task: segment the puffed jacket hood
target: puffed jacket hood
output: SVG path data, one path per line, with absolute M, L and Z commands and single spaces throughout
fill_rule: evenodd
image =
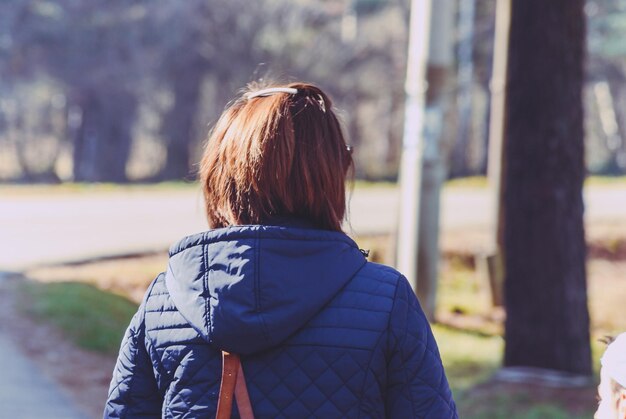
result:
M 366 261 L 356 244 L 343 233 L 319 230 L 291 222 L 269 226 L 240 226 L 214 230 L 188 237 L 172 247 L 167 271 L 158 275 L 150 285 L 125 334 L 111 382 L 103 418 L 163 417 L 168 419 L 216 417 L 223 367 L 222 350 L 238 353 L 255 417 L 263 418 L 313 417 L 336 418 L 401 418 L 454 419 L 458 417 L 433 334 L 408 281 L 393 268 Z M 233 417 L 238 417 L 237 406 L 233 406 Z
M 365 258 L 353 240 L 343 233 L 309 228 L 304 224 L 290 221 L 288 226 L 235 226 L 206 232 L 185 238 L 170 248 L 170 257 L 165 279 L 166 286 L 176 307 L 182 315 L 205 340 L 220 349 L 244 355 L 258 352 L 278 345 L 303 326 L 337 294 L 366 263 Z

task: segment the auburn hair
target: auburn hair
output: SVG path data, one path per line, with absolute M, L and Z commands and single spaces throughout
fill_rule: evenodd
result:
M 209 226 L 215 228 L 233 225 L 266 224 L 279 217 L 293 217 L 309 220 L 316 228 L 340 231 L 346 210 L 345 182 L 348 173 L 353 167 L 353 161 L 329 97 L 316 86 L 304 83 L 291 83 L 286 85 L 261 86 L 257 84 L 248 86 L 248 91 L 223 112 L 209 136 L 200 166 L 200 178 L 203 189 Z M 253 96 L 254 91 L 269 87 L 296 88 L 297 93 L 274 92 L 265 96 Z

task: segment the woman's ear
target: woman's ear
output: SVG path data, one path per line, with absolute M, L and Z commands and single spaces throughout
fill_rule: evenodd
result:
M 617 418 L 620 419 L 626 419 L 626 389 L 622 388 L 620 391 L 619 397 L 617 400 Z

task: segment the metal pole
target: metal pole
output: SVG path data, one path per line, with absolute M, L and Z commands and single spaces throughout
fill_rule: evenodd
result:
M 502 204 L 503 188 L 503 157 L 505 142 L 504 136 L 506 113 L 506 88 L 508 52 L 511 12 L 511 0 L 497 0 L 493 67 L 491 85 L 491 100 L 489 138 L 488 178 L 492 201 L 492 220 L 494 220 L 489 246 L 488 254 L 486 258 L 488 275 L 492 296 L 492 302 L 494 306 L 503 306 L 503 285 L 505 272 L 503 239 L 504 217 Z
M 428 319 L 434 319 L 439 257 L 439 226 L 440 192 L 445 176 L 445 169 L 441 155 L 441 138 L 443 130 L 446 106 L 445 88 L 450 67 L 453 60 L 452 46 L 453 0 L 439 0 L 435 2 L 421 0 L 413 2 L 411 34 L 407 75 L 407 106 L 405 118 L 405 130 L 401 172 L 401 212 L 398 236 L 398 267 L 410 280 Z
M 410 31 L 407 64 L 407 73 L 405 86 L 406 94 L 403 145 L 399 176 L 401 196 L 400 200 L 396 266 L 410 281 L 414 290 L 417 290 L 417 264 L 420 191 L 422 179 L 423 145 L 422 133 L 424 128 L 424 112 L 427 86 L 426 75 L 430 34 L 431 0 L 412 0 L 411 5 Z

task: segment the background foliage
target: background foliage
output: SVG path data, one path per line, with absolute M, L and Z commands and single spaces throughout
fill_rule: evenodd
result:
M 262 78 L 298 79 L 317 82 L 335 98 L 351 142 L 356 146 L 358 177 L 369 179 L 395 179 L 401 146 L 409 0 L 184 0 L 98 0 L 87 2 L 72 0 L 5 0 L 0 11 L 0 181 L 153 181 L 193 177 L 194 165 L 207 130 L 230 100 L 248 82 Z M 596 0 L 587 2 L 589 42 L 588 87 L 586 91 L 587 125 L 587 161 L 590 172 L 609 174 L 625 173 L 626 161 L 626 125 L 625 48 L 621 38 L 626 24 L 626 0 Z M 472 43 L 473 59 L 471 122 L 459 136 L 455 107 L 457 95 L 462 88 L 453 76 L 446 89 L 450 108 L 443 150 L 449 157 L 449 172 L 458 177 L 485 172 L 495 0 L 477 0 Z

